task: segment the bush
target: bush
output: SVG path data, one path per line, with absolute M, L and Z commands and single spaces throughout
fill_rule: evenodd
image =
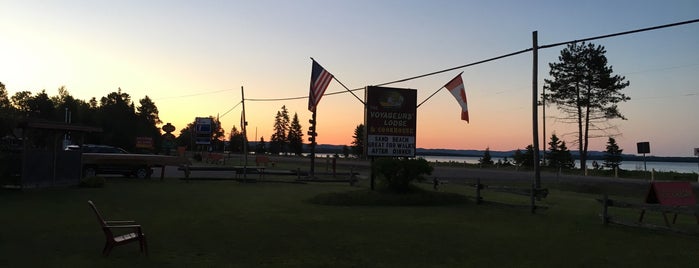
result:
M 411 182 L 416 181 L 420 182 L 425 179 L 423 175 L 430 175 L 434 168 L 423 158 L 413 159 L 404 159 L 382 158 L 374 162 L 372 169 L 375 174 L 378 175 L 382 183 L 383 190 L 395 193 L 409 193 L 414 188 L 411 188 Z
M 95 177 L 88 177 L 82 178 L 80 183 L 79 185 L 80 187 L 91 188 L 99 188 L 103 187 L 106 181 L 104 177 L 93 176 Z
M 438 206 L 463 204 L 468 202 L 468 197 L 454 193 L 426 191 L 416 187 L 411 193 L 389 193 L 366 190 L 359 190 L 346 192 L 326 193 L 320 194 L 310 199 L 309 202 L 322 205 L 347 206 Z

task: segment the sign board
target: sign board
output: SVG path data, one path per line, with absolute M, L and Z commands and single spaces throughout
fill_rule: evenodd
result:
M 638 142 L 637 144 L 637 148 L 638 154 L 643 154 L 650 153 L 650 147 L 649 142 Z
M 210 145 L 211 141 L 213 120 L 209 117 L 197 117 L 195 120 L 195 143 L 199 145 Z
M 690 182 L 652 182 L 648 193 L 645 202 L 651 204 L 658 204 L 672 206 L 692 206 L 696 205 L 696 200 Z
M 415 157 L 415 147 L 417 104 L 417 91 L 413 89 L 407 89 L 369 86 L 365 92 L 365 99 L 366 105 L 365 109 L 366 149 L 366 155 L 371 156 L 410 157 Z
M 153 144 L 153 138 L 151 137 L 136 137 L 136 143 L 135 147 L 138 148 L 148 149 L 152 149 L 154 145 Z

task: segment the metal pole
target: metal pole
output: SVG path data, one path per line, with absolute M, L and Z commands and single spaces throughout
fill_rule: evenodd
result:
M 314 179 L 315 161 L 315 150 L 316 140 L 315 140 L 317 136 L 313 136 L 313 141 L 311 142 L 310 155 L 310 171 L 309 176 Z M 313 132 L 315 133 L 317 130 L 316 112 L 315 109 L 312 113 L 312 119 L 314 123 L 315 128 Z
M 533 105 L 532 109 L 533 139 L 534 162 L 535 182 L 535 186 L 538 190 L 541 186 L 541 178 L 539 161 L 538 122 L 538 92 L 537 94 L 538 86 L 538 48 L 537 31 L 532 31 L 532 38 L 533 63 L 532 78 L 532 87 Z
M 541 162 L 546 166 L 546 152 L 547 148 L 546 147 L 547 143 L 546 128 L 546 116 L 545 109 L 546 111 L 545 96 L 545 87 L 543 87 L 541 96 L 542 102 L 542 133 L 543 151 L 542 158 Z
M 246 174 L 247 176 L 247 169 L 248 159 L 247 146 L 246 139 L 247 141 L 246 128 L 246 124 L 247 124 L 245 116 L 244 89 L 242 85 L 241 87 L 242 111 L 242 120 L 243 146 L 244 159 L 243 176 L 243 181 L 247 180 Z
M 373 171 L 374 161 L 374 156 L 371 156 L 370 161 L 370 189 L 373 191 L 375 188 L 375 175 Z

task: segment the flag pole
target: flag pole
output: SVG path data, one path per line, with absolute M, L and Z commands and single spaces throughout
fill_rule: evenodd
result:
M 312 115 L 312 119 L 310 119 L 314 122 L 312 124 L 314 128 L 314 129 L 311 133 L 309 130 L 309 135 L 313 138 L 310 145 L 310 169 L 309 176 L 311 179 L 315 178 L 314 169 L 315 171 L 315 147 L 316 143 L 315 136 L 317 124 L 316 119 L 316 113 L 317 107 L 313 110 Z
M 350 93 L 358 100 L 363 104 L 365 105 L 365 102 L 360 98 L 351 90 L 343 84 L 340 80 L 335 77 L 335 75 L 332 75 L 332 79 L 336 81 L 344 88 Z M 310 57 L 311 60 L 315 62 L 316 62 L 314 58 L 312 57 Z
M 333 75 L 333 79 L 336 81 L 349 92 L 358 100 L 363 104 L 366 105 L 366 103 L 361 99 L 352 91 L 347 87 L 339 80 Z
M 453 78 L 452 80 L 451 80 L 443 86 L 438 89 L 423 101 L 419 104 L 418 104 L 416 108 L 418 108 L 424 103 L 439 92 L 442 88 L 446 87 L 450 82 L 454 80 Z M 462 72 L 458 74 L 455 78 L 458 77 L 463 74 L 463 70 Z
M 416 108 L 418 108 L 424 103 L 439 92 L 443 87 L 444 89 L 444 86 L 442 86 L 433 93 L 428 97 L 416 106 Z

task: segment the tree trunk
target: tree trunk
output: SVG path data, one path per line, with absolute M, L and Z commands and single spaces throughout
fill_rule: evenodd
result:
M 587 137 L 583 137 L 583 114 L 581 102 L 580 86 L 576 84 L 577 102 L 577 109 L 578 137 L 579 157 L 581 168 L 583 171 L 586 163 L 586 152 L 584 148 L 583 140 Z

